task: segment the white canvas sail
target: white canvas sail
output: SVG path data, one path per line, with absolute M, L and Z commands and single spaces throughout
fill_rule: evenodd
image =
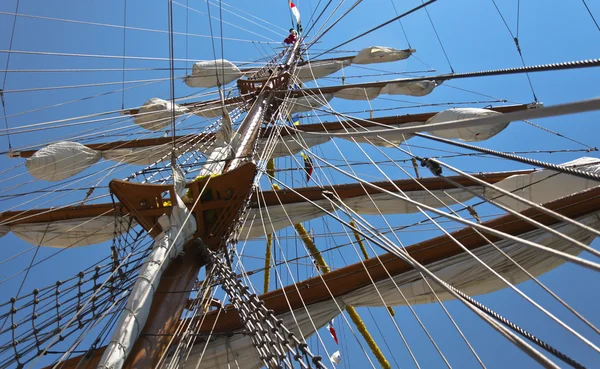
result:
M 83 246 L 102 242 L 112 238 L 115 227 L 114 215 L 81 221 L 81 219 L 26 224 L 4 225 L 4 233 L 11 231 L 17 236 L 32 244 L 55 247 L 72 247 Z M 562 174 L 557 174 L 550 170 L 542 170 L 535 173 L 512 176 L 496 183 L 495 186 L 514 193 L 523 198 L 539 204 L 567 196 L 571 194 L 598 186 L 598 182 Z M 295 224 L 327 215 L 324 211 L 307 202 L 289 203 L 284 207 L 277 205 L 259 208 L 255 207 L 251 208 L 242 233 L 249 238 L 263 237 L 265 233 L 260 219 L 270 219 L 264 224 L 268 234 Z M 378 214 L 380 210 L 385 214 L 405 214 L 417 212 L 416 207 L 393 195 L 387 194 L 375 194 L 370 196 L 365 194 L 345 200 L 345 204 L 360 214 Z M 447 204 L 456 204 L 456 200 L 462 202 L 474 198 L 473 194 L 465 190 L 455 188 L 447 190 L 432 190 L 433 196 L 425 191 L 416 191 L 406 192 L 409 198 L 434 207 L 443 207 L 436 196 Z M 490 188 L 484 189 L 480 186 L 471 186 L 471 190 L 501 203 L 519 212 L 529 206 L 507 197 Z M 563 165 L 594 173 L 600 172 L 600 159 L 584 157 Z M 222 160 L 214 160 L 201 173 L 207 175 L 218 173 L 222 168 Z M 215 159 L 231 153 L 231 148 L 225 145 L 223 149 L 215 150 Z M 317 200 L 316 203 L 328 210 L 332 210 L 329 200 Z M 121 217 L 117 224 L 130 222 L 129 218 Z
M 297 334 L 301 332 L 304 337 L 311 337 L 315 332 L 315 327 L 319 329 L 325 326 L 347 306 L 366 306 L 377 307 L 410 305 L 436 302 L 436 298 L 417 271 L 412 270 L 367 286 L 339 297 L 298 309 L 278 316 L 288 326 Z M 478 261 L 465 253 L 428 265 L 429 270 L 446 282 L 467 294 L 473 296 L 491 293 L 507 286 Z M 194 368 L 203 353 L 201 364 L 203 368 L 216 369 L 221 367 L 222 363 L 232 362 L 227 355 L 231 355 L 232 347 L 238 367 L 244 369 L 257 369 L 263 366 L 249 337 L 238 334 L 230 337 L 220 336 L 208 343 L 206 349 L 202 343 L 192 350 L 191 359 L 183 368 Z M 564 260 L 558 259 L 547 253 L 542 253 L 537 250 L 514 241 L 502 240 L 495 244 L 533 275 L 538 276 L 563 264 Z M 517 284 L 529 279 L 515 264 L 496 251 L 495 246 L 487 245 L 477 249 L 473 252 L 484 262 L 512 283 Z M 549 234 L 542 230 L 535 230 L 518 235 L 524 239 L 535 242 L 553 249 L 575 255 L 581 252 L 580 248 L 556 236 Z M 551 227 L 564 234 L 589 245 L 595 237 L 587 232 L 571 224 L 561 223 Z M 600 229 L 600 221 L 596 213 L 578 220 L 594 229 Z M 440 300 L 453 299 L 451 295 L 434 282 L 430 282 Z

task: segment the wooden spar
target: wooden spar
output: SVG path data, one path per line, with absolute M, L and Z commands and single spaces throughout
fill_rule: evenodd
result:
M 371 284 L 371 279 L 376 282 L 389 278 L 388 272 L 393 276 L 412 270 L 409 265 L 392 254 L 387 253 L 377 258 L 373 258 L 361 263 L 357 263 L 286 287 L 259 296 L 268 309 L 273 309 L 276 315 L 299 308 L 330 299 L 332 294 L 337 297 Z M 600 186 L 544 204 L 546 208 L 573 219 L 600 211 Z M 460 254 L 465 251 L 453 242 L 451 238 L 444 235 L 406 247 L 406 251 L 421 264 L 428 265 Z M 230 305 L 218 315 L 216 311 L 206 313 L 200 332 L 228 332 L 241 328 L 241 323 Z M 486 226 L 513 235 L 518 235 L 538 228 L 514 215 L 509 214 L 483 223 Z M 487 245 L 486 241 L 471 228 L 464 228 L 451 234 L 456 239 L 462 242 L 464 246 L 471 250 Z M 546 225 L 558 224 L 558 220 L 535 209 L 528 209 L 520 213 L 526 216 Z M 486 233 L 486 235 L 492 242 L 499 241 L 498 237 Z
M 297 57 L 299 46 L 297 41 L 290 50 L 285 65 L 277 67 L 270 80 L 262 85 L 252 107 L 241 124 L 237 132 L 240 137 L 240 142 L 232 160 L 225 165 L 224 174 L 189 184 L 192 199 L 196 205 L 191 210 L 197 225 L 197 231 L 194 236 L 213 251 L 224 247 L 232 225 L 249 196 L 256 173 L 256 167 L 252 160 L 252 154 L 262 122 L 270 122 L 280 103 L 273 99 L 275 89 L 287 88 L 289 77 L 287 71 Z M 166 351 L 179 324 L 181 315 L 200 270 L 206 260 L 198 257 L 198 251 L 196 242 L 190 242 L 184 248 L 185 255 L 181 264 L 173 262 L 168 266 L 157 290 L 163 296 L 155 296 L 150 307 L 150 313 L 142 331 L 125 361 L 124 368 L 155 368 Z M 151 185 L 136 184 L 120 181 L 111 181 L 110 186 L 112 191 L 141 226 L 148 230 L 156 230 L 157 218 L 145 215 L 138 210 L 140 206 L 162 208 L 164 213 L 164 189 Z M 172 186 L 170 186 L 171 202 L 174 200 Z
M 374 127 L 378 124 L 395 125 L 406 123 L 424 122 L 438 113 L 436 112 L 427 112 L 429 113 L 398 115 L 394 116 L 380 117 L 366 119 L 356 118 L 352 120 L 344 120 L 333 122 L 329 122 L 309 124 L 305 124 L 295 127 L 295 130 L 306 132 L 324 132 L 346 128 L 367 127 Z M 126 141 L 119 141 L 103 143 L 89 144 L 84 146 L 96 150 L 108 150 L 122 148 L 136 148 L 153 146 L 172 143 L 172 137 L 160 137 L 158 138 L 138 139 Z M 489 110 L 504 113 L 529 109 L 533 105 L 529 104 L 520 104 L 516 105 L 508 105 L 488 108 Z M 196 136 L 204 136 L 207 140 L 213 137 L 213 133 L 197 135 L 176 136 L 176 142 L 184 142 L 192 139 L 196 140 L 201 139 L 205 139 Z M 23 150 L 9 153 L 9 158 L 29 158 L 38 150 Z M 259 131 L 259 137 L 269 137 L 273 128 L 267 127 Z M 283 136 L 288 136 L 295 133 L 284 129 L 279 133 Z
M 116 204 L 97 204 L 74 206 L 69 206 L 61 208 L 39 209 L 19 211 L 8 211 L 0 214 L 0 224 L 5 225 L 40 223 L 73 219 L 90 218 L 101 216 L 112 216 L 121 214 L 125 215 L 130 213 L 118 203 Z M 258 207 L 256 199 L 261 199 L 261 206 L 272 206 L 303 202 L 305 198 L 312 200 L 322 199 L 322 190 L 328 190 L 338 194 L 340 198 L 346 199 L 367 194 L 373 194 L 381 192 L 370 186 L 364 186 L 358 183 L 343 184 L 321 187 L 304 187 L 289 191 L 285 190 L 273 191 L 263 191 L 257 196 L 255 192 L 251 198 L 251 207 Z M 405 192 L 418 191 L 423 189 L 415 181 L 404 179 L 403 180 L 372 182 L 377 186 L 387 190 L 397 192 L 396 186 Z M 534 170 L 520 170 L 518 171 L 482 173 L 473 176 L 493 184 L 514 175 L 530 174 Z M 420 178 L 420 183 L 428 189 L 433 190 L 455 188 L 447 182 L 436 177 Z M 165 212 L 164 207 L 146 208 L 139 207 L 135 210 L 146 216 L 160 216 Z M 459 176 L 452 176 L 448 178 L 467 187 L 477 185 L 471 179 Z M 195 185 L 188 183 L 187 188 L 199 186 L 202 181 Z M 163 190 L 169 190 L 173 186 L 165 186 Z M 191 211 L 193 204 L 187 204 Z
M 281 289 L 274 290 L 260 296 L 268 309 L 273 309 L 275 314 L 279 314 L 330 299 L 332 294 L 337 297 L 346 294 L 373 283 L 389 278 L 388 273 L 393 276 L 412 270 L 410 266 L 392 254 L 386 253 L 377 258 L 372 258 L 360 263 L 353 264 Z M 600 211 L 600 186 L 544 204 L 545 208 L 553 210 L 572 219 Z M 460 254 L 465 251 L 454 243 L 450 237 L 444 235 L 406 247 L 406 251 L 421 264 L 428 265 Z M 229 304 L 222 312 L 212 311 L 204 316 L 200 332 L 226 333 L 242 328 L 242 324 L 233 308 Z M 509 214 L 483 223 L 482 225 L 516 236 L 537 228 L 518 217 Z M 486 241 L 469 227 L 451 233 L 451 236 L 457 239 L 470 250 L 487 245 Z M 87 360 L 81 367 L 92 367 L 96 365 L 104 349 L 100 348 L 86 359 L 82 356 L 72 358 L 62 363 L 63 369 L 75 369 L 82 360 Z M 547 225 L 553 225 L 560 221 L 534 209 L 528 209 L 520 213 Z M 488 234 L 486 237 L 493 241 L 498 241 L 497 237 Z
M 359 127 L 376 127 L 382 124 L 389 125 L 394 125 L 407 124 L 419 122 L 425 122 L 439 112 L 427 112 L 429 113 L 411 114 L 364 119 L 362 118 L 354 118 L 350 120 L 343 120 L 336 122 L 329 122 L 308 124 L 304 124 L 294 127 L 295 130 L 306 132 L 324 132 L 343 129 L 353 129 Z M 530 109 L 533 104 L 520 104 L 516 105 L 511 105 L 486 108 L 489 110 L 505 113 Z M 288 130 L 284 127 L 279 134 L 282 136 L 294 135 L 293 131 Z M 264 130 L 263 136 L 267 137 L 273 128 L 269 127 Z
M 133 148 L 148 147 L 168 144 L 172 145 L 173 141 L 173 137 L 158 137 L 156 138 L 138 139 L 101 143 L 87 144 L 86 147 L 95 150 L 104 150 L 102 151 L 117 149 Z M 176 143 L 185 143 L 192 139 L 197 140 L 206 140 L 214 138 L 214 133 L 207 133 L 207 134 L 176 136 L 175 139 Z M 22 151 L 16 151 L 9 154 L 11 158 L 29 158 L 38 150 L 24 150 Z

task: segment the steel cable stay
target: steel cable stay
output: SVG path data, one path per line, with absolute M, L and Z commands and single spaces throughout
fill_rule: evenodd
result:
M 463 248 L 470 256 L 474 258 L 500 279 L 512 289 L 560 325 L 585 342 L 590 345 L 590 342 L 559 319 L 552 315 L 511 283 L 490 267 L 458 241 L 452 237 L 453 241 Z M 522 219 L 535 225 L 537 228 L 545 230 L 562 238 L 590 252 L 589 246 L 562 234 L 530 218 L 522 216 L 517 212 L 492 200 L 487 199 L 490 203 L 501 208 L 511 214 L 518 216 Z M 454 215 L 459 216 L 446 204 L 436 196 L 432 194 L 436 199 Z M 437 222 L 433 221 L 435 225 L 447 235 L 450 236 L 448 232 L 442 227 Z M 443 176 L 439 176 L 443 179 L 448 181 L 457 187 L 462 187 L 455 182 Z M 519 197 L 507 191 L 499 190 L 505 195 L 516 198 Z M 473 230 L 478 233 L 487 240 L 488 243 L 491 243 L 488 238 L 480 234 L 478 230 Z M 493 188 L 498 189 L 498 187 L 491 184 L 485 184 Z M 409 173 L 403 170 L 411 179 L 415 180 Z M 379 169 L 388 180 L 390 180 L 383 171 Z M 584 225 L 584 228 L 595 231 L 591 228 Z M 483 185 L 485 181 L 475 181 Z M 419 211 L 430 219 L 424 211 Z M 562 222 L 569 218 L 561 217 Z M 598 351 L 598 347 L 590 346 Z M 367 157 L 366 152 L 359 147 Z M 424 187 L 423 187 L 427 192 L 432 193 Z M 475 179 L 471 175 L 469 179 Z M 478 195 L 480 197 L 485 199 L 485 197 Z M 406 196 L 402 191 L 399 192 Z M 535 208 L 541 208 L 539 205 Z M 473 192 L 471 189 L 467 191 Z
M 435 342 L 423 325 L 423 324 L 418 317 L 408 301 L 404 296 L 397 286 L 396 287 L 400 293 L 403 297 L 407 305 L 411 310 L 411 311 L 423 329 L 430 339 L 432 343 L 445 362 L 447 366 L 451 367 L 450 366 L 449 364 L 435 343 Z M 478 357 L 478 356 L 473 350 L 470 344 L 469 344 L 467 340 L 466 342 L 469 347 L 473 352 L 473 353 L 480 363 L 482 364 Z M 344 159 L 345 161 L 345 157 L 343 154 L 337 146 L 335 142 L 332 143 L 336 146 L 336 147 L 338 151 Z M 376 204 L 368 193 L 367 194 L 370 200 L 374 205 L 377 208 Z M 462 337 L 466 340 L 466 339 L 458 327 L 455 324 L 455 326 L 459 332 L 460 332 Z M 385 219 L 386 218 L 383 218 L 384 220 L 390 229 L 391 231 L 391 228 Z M 454 322 L 450 315 L 449 317 L 452 322 Z M 383 216 L 380 211 L 380 215 L 383 217 Z M 432 289 L 432 291 L 435 296 L 435 293 Z M 445 308 L 443 309 L 447 312 Z M 359 144 L 355 142 L 357 145 Z M 348 131 L 348 129 L 345 130 Z M 399 329 L 399 327 L 396 328 Z M 364 191 L 364 186 L 363 189 Z M 437 294 L 436 297 L 437 299 Z
M 278 36 L 284 35 L 275 31 L 269 27 L 274 27 L 284 32 L 288 30 L 265 20 L 261 18 L 255 16 L 250 13 L 243 13 L 248 16 L 256 19 L 269 26 L 259 24 L 249 19 L 244 17 L 239 14 L 227 9 L 223 8 L 223 11 L 227 12 L 234 15 L 239 18 L 243 19 L 250 23 L 258 26 L 264 29 L 277 35 Z M 224 2 L 220 1 L 219 6 L 225 5 L 227 7 L 232 7 Z M 216 6 L 215 3 L 211 2 L 210 5 Z
M 589 8 L 585 0 L 582 0 L 582 2 L 590 16 L 590 17 L 598 30 L 599 32 L 600 30 L 600 26 L 596 20 L 593 14 Z
M 324 30 L 322 30 L 331 18 L 342 4 L 342 1 L 324 22 L 320 29 L 316 33 L 316 34 L 308 43 L 307 49 L 308 47 L 309 49 L 311 45 L 316 43 L 326 34 L 334 27 L 348 14 L 357 6 L 363 1 L 361 0 L 356 0 L 347 10 L 330 25 Z
M 356 216 L 358 214 L 353 214 Z
M 494 6 L 506 27 L 514 42 L 523 66 L 525 67 L 525 63 L 518 37 L 520 7 L 518 8 L 517 17 L 517 36 L 515 36 L 509 26 L 497 5 L 495 0 L 491 0 Z M 538 100 L 530 77 L 528 73 L 525 73 L 534 99 L 537 103 Z
M 275 243 L 280 249 L 284 262 L 292 280 L 294 280 L 294 276 L 286 260 L 285 252 L 279 243 L 277 236 L 275 238 Z M 322 346 L 326 350 L 327 350 L 318 332 L 318 330 L 311 318 L 310 313 L 307 306 L 303 303 L 304 310 L 306 311 L 313 327 Z M 275 141 L 276 140 L 272 139 L 267 142 L 267 144 L 263 153 L 266 157 L 270 156 L 269 152 L 274 148 Z M 263 213 L 260 209 L 260 203 L 261 198 L 259 196 L 259 214 L 261 218 L 261 224 L 266 235 L 267 232 L 265 228 L 264 229 L 265 222 L 263 218 Z M 291 312 L 297 327 L 300 328 L 297 320 L 292 310 Z M 306 338 L 302 332 L 302 330 L 299 330 L 303 340 L 306 341 Z M 267 208 L 266 213 L 267 216 L 270 220 L 270 214 Z M 277 136 L 274 132 L 271 136 L 271 138 L 277 138 Z M 338 309 L 341 313 L 341 310 L 338 305 Z M 279 273 L 276 277 L 280 278 Z M 284 284 L 280 279 L 280 283 Z M 261 199 L 264 201 L 264 198 Z
M 276 41 L 261 34 L 254 32 L 230 22 L 223 21 L 221 18 L 219 21 L 230 26 L 260 37 L 268 41 L 257 41 L 259 40 L 254 41 L 250 40 L 250 42 L 264 43 L 271 44 L 279 44 Z M 208 12 L 207 14 L 200 11 L 196 9 L 180 3 L 173 1 L 173 3 L 181 7 L 183 7 L 194 12 L 202 15 L 206 15 L 209 20 L 213 19 L 217 20 L 217 18 L 210 15 L 210 6 L 213 3 L 206 1 Z M 207 37 L 212 40 L 215 38 L 212 34 Z M 222 38 L 222 40 L 229 40 L 232 38 Z
M 450 320 L 480 365 L 485 368 L 485 366 L 479 357 L 450 314 L 445 307 L 435 291 L 431 286 L 423 274 L 420 274 L 427 286 Z M 400 246 L 404 247 L 400 239 L 387 220 L 372 197 L 369 194 L 369 199 L 378 212 L 380 216 L 385 223 L 390 233 L 393 235 Z M 400 168 L 408 177 L 417 183 L 427 192 L 435 198 L 444 206 L 451 210 L 441 199 L 428 189 L 420 184 L 418 180 L 411 176 L 407 171 L 402 168 Z M 447 366 L 451 367 L 447 360 L 443 355 L 435 343 L 427 330 L 423 327 L 423 328 Z M 421 325 L 422 324 L 406 298 L 402 293 L 398 286 L 395 287 L 402 296 L 405 302 Z M 365 151 L 360 147 L 359 143 L 353 140 L 359 149 L 367 156 Z M 383 153 L 383 151 L 367 139 L 367 142 L 371 143 L 379 152 Z M 354 176 L 358 174 L 353 171 Z M 386 178 L 391 182 L 390 177 Z M 392 278 L 388 271 L 389 278 Z M 368 159 L 373 163 L 372 159 Z M 377 164 L 374 165 L 379 168 Z M 459 216 L 456 212 L 455 215 Z
M 465 305 L 467 306 L 500 333 L 504 335 L 533 358 L 537 361 L 548 367 L 557 368 L 554 364 L 549 361 L 538 352 L 507 329 L 499 325 L 486 316 L 479 312 L 468 304 Z M 309 202 L 348 227 L 358 232 L 364 237 L 387 250 L 393 250 L 394 246 L 390 249 L 386 248 L 386 242 L 382 243 L 379 239 L 382 237 L 374 233 L 372 237 L 358 229 L 353 227 L 348 223 L 315 203 L 309 199 L 305 199 Z M 417 263 L 413 259 L 408 261 L 414 266 L 429 276 L 442 286 L 446 288 L 448 292 L 460 300 L 462 297 L 452 288 L 433 274 L 428 269 Z M 282 182 L 275 180 L 290 191 L 294 191 L 293 187 L 288 187 Z M 392 253 L 401 258 L 406 254 L 400 251 Z M 362 219 L 358 214 L 355 213 L 350 217 Z M 344 209 L 345 207 L 342 201 L 338 208 Z M 394 245 L 389 241 L 390 245 Z
M 435 342 L 426 329 L 406 299 L 405 298 L 406 304 L 410 307 L 413 314 L 414 315 L 421 326 L 430 339 L 430 340 L 447 365 L 449 367 L 450 367 L 449 363 L 447 361 L 435 343 Z M 337 146 L 335 142 L 332 144 L 336 146 L 336 148 L 343 158 L 345 158 L 343 154 Z M 367 194 L 370 200 L 374 203 L 370 195 Z M 400 327 L 396 327 L 399 332 L 400 334 L 399 328 Z M 284 144 L 287 146 L 285 142 L 284 140 Z M 291 155 L 291 152 L 288 147 L 288 149 L 289 150 Z M 377 207 L 376 203 L 374 207 Z M 331 182 L 328 184 L 332 185 Z M 381 364 L 385 367 L 383 363 Z M 347 236 L 349 237 L 348 233 Z M 381 294 L 380 297 L 381 299 Z
M 8 15 L 18 17 L 16 16 L 27 18 L 43 20 L 56 21 L 65 23 L 69 23 L 105 27 L 110 28 L 123 29 L 133 31 L 140 31 L 152 33 L 168 34 L 168 31 L 162 30 L 145 28 L 128 26 L 124 26 L 116 24 L 101 23 L 84 21 L 69 19 L 48 17 L 29 14 L 23 14 L 4 12 L 0 12 L 0 15 Z M 211 38 L 210 35 L 193 34 L 180 32 L 176 32 L 175 35 L 196 37 L 203 38 Z M 232 25 L 232 26 L 267 39 L 269 41 L 256 41 L 259 42 L 270 42 L 277 43 L 261 35 L 247 30 L 238 26 Z M 228 38 L 227 41 L 248 42 L 252 42 L 252 40 L 239 39 L 235 38 Z M 184 6 L 184 5 L 177 3 L 177 5 Z M 190 10 L 194 10 L 191 7 Z

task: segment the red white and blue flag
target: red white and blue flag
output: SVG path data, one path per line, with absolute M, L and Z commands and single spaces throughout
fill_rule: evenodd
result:
M 297 23 L 300 23 L 300 14 L 298 9 L 294 3 L 290 0 L 289 3 L 290 9 L 295 18 Z
M 340 344 L 338 343 L 338 339 L 336 333 L 336 332 L 333 326 L 334 321 L 333 319 L 328 323 L 327 328 L 330 334 L 334 340 L 336 344 Z

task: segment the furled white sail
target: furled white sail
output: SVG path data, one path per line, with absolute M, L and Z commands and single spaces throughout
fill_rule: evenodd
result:
M 113 239 L 115 233 L 119 234 L 127 227 L 119 227 L 118 224 L 131 224 L 131 228 L 137 225 L 135 221 L 126 217 L 115 217 L 111 215 L 92 218 L 83 218 L 40 223 L 18 224 L 8 226 L 4 226 L 16 236 L 28 243 L 32 245 L 37 245 L 60 248 L 70 248 L 98 244 Z
M 438 130 L 427 132 L 437 137 L 452 139 L 458 139 L 464 141 L 480 141 L 488 139 L 496 135 L 509 126 L 510 122 L 507 122 L 495 125 L 477 126 L 466 127 L 451 129 Z M 486 109 L 476 108 L 456 108 L 446 110 L 438 113 L 427 121 L 424 125 L 431 124 L 440 123 L 463 119 L 478 118 L 493 115 L 501 115 L 501 113 Z
M 495 185 L 507 191 L 514 191 L 524 186 L 531 184 L 529 188 L 517 191 L 516 194 L 535 203 L 543 203 L 567 196 L 600 185 L 598 182 L 563 174 L 557 175 L 555 171 L 543 170 L 535 173 L 512 176 L 497 183 Z M 328 199 L 314 201 L 326 210 L 322 210 L 307 202 L 287 204 L 283 207 L 279 205 L 251 209 L 245 225 L 250 227 L 241 233 L 251 238 L 264 236 L 265 232 L 261 219 L 269 219 L 264 225 L 267 233 L 273 233 L 294 224 L 325 216 L 327 211 L 332 211 L 333 207 Z M 359 214 L 401 214 L 414 213 L 418 211 L 415 206 L 391 194 L 382 193 L 373 195 L 364 195 L 345 199 L 344 203 Z M 434 190 L 430 193 L 425 191 L 413 191 L 405 193 L 409 198 L 427 205 L 438 208 L 443 206 L 436 197 L 448 205 L 456 204 L 456 200 L 462 202 L 467 201 L 475 196 L 468 191 L 456 188 L 447 190 Z M 471 190 L 476 193 L 483 194 L 488 198 L 493 198 L 509 207 L 519 211 L 529 207 L 524 204 L 505 196 L 489 188 L 484 189 L 480 186 L 471 186 Z M 562 165 L 578 165 L 580 170 L 595 172 L 600 172 L 600 160 L 592 158 L 583 158 Z
M 30 174 L 39 180 L 58 181 L 71 177 L 94 165 L 102 159 L 134 165 L 148 165 L 167 158 L 169 153 L 173 151 L 172 143 L 131 148 L 113 148 L 106 150 L 95 150 L 76 142 L 63 141 L 49 145 L 39 150 L 27 159 L 26 166 Z M 196 149 L 203 145 L 199 142 L 178 142 L 176 146 L 175 154 L 178 155 L 195 146 Z
M 382 88 L 381 93 L 383 94 L 396 95 L 419 96 L 424 96 L 430 94 L 441 82 L 433 80 L 419 81 L 406 81 L 398 80 L 398 82 L 392 82 L 388 83 Z
M 55 247 L 74 247 L 100 243 L 112 238 L 114 227 L 114 216 L 110 215 L 87 220 L 82 219 L 11 225 L 0 225 L 5 231 L 10 230 L 31 244 Z M 534 173 L 512 176 L 496 183 L 496 186 L 536 203 L 548 202 L 571 194 L 598 186 L 598 182 L 555 172 L 550 170 L 543 170 Z M 289 204 L 284 207 L 277 205 L 262 208 L 262 219 L 270 219 L 265 224 L 268 234 L 294 224 L 324 216 L 325 212 L 308 203 L 302 202 Z M 371 198 L 384 214 L 393 214 L 412 213 L 416 211 L 414 206 L 392 195 L 379 193 L 371 196 L 364 195 L 345 200 L 346 204 L 359 213 L 364 214 L 379 214 Z M 263 226 L 260 224 L 261 216 L 257 207 L 252 207 L 241 234 L 254 238 L 264 236 Z M 484 193 L 482 186 L 471 186 L 473 190 L 519 211 L 528 208 L 525 204 L 504 196 L 492 189 L 486 188 Z M 471 199 L 473 195 L 461 189 L 450 189 L 445 191 L 437 190 L 431 191 L 447 204 L 456 204 L 447 194 L 462 202 Z M 562 165 L 575 167 L 579 169 L 596 173 L 600 173 L 600 159 L 584 157 Z M 424 191 L 412 191 L 406 193 L 409 198 L 436 207 L 443 207 L 434 197 Z M 208 164 L 203 169 L 202 175 L 219 174 L 223 164 L 215 166 Z M 219 158 L 229 154 L 232 150 L 225 147 L 214 155 L 217 159 L 211 163 L 224 163 Z M 316 203 L 331 211 L 331 206 L 328 200 L 318 200 Z M 254 225 L 249 229 L 251 224 L 254 219 Z M 48 236 L 50 230 L 53 236 Z M 524 189 L 520 188 L 530 185 Z
M 322 78 L 334 73 L 351 64 L 350 60 L 326 60 L 320 61 L 310 62 L 297 68 L 295 76 L 302 81 L 310 81 L 314 79 Z
M 139 336 L 148 318 L 153 297 L 162 275 L 172 260 L 181 253 L 186 242 L 190 240 L 196 230 L 195 220 L 179 196 L 185 189 L 185 178 L 179 168 L 173 168 L 173 175 L 175 183 L 175 204 L 170 217 L 165 214 L 159 219 L 163 232 L 156 238 L 151 252 L 140 269 L 139 275 L 133 287 L 121 316 L 110 341 L 105 350 L 97 368 L 110 369 L 118 369 L 122 367 L 136 340 Z
M 307 306 L 278 316 L 288 328 L 308 339 L 318 329 L 324 326 L 347 306 L 392 306 L 405 305 L 407 300 L 410 304 L 422 304 L 436 301 L 435 297 L 418 272 L 413 270 L 396 276 L 392 279 L 388 278 L 339 297 Z M 263 366 L 249 336 L 237 334 L 230 336 L 220 335 L 213 340 L 195 346 L 183 368 L 194 368 L 202 356 L 201 367 L 211 369 L 226 367 L 230 362 L 232 367 L 243 369 L 257 369 Z M 428 265 L 428 268 L 443 280 L 471 296 L 489 293 L 505 288 L 505 284 L 474 258 L 465 253 Z M 551 255 L 513 241 L 503 240 L 495 244 L 534 276 L 539 276 L 563 264 L 564 260 L 556 258 Z M 513 284 L 517 284 L 527 280 L 528 276 L 501 254 L 491 245 L 486 245 L 473 251 L 479 258 Z M 542 230 L 535 230 L 519 235 L 525 239 L 573 255 L 579 254 L 581 249 L 566 241 Z M 560 223 L 552 227 L 558 231 L 588 245 L 593 241 L 594 236 L 572 224 Z M 596 213 L 578 220 L 595 229 L 600 229 L 600 221 Z M 447 300 L 453 297 L 435 282 L 429 281 L 440 300 Z M 398 293 L 399 288 L 406 300 Z
M 378 87 L 372 87 L 362 88 L 357 87 L 353 88 L 349 88 L 333 93 L 334 97 L 343 99 L 348 100 L 372 100 L 378 97 L 382 89 Z
M 386 147 L 393 147 L 411 138 L 413 134 L 399 133 L 391 129 L 381 134 L 377 137 L 364 137 L 363 133 L 386 130 L 384 126 L 360 127 L 347 127 L 349 128 L 326 131 L 331 134 L 340 133 L 349 133 L 349 135 L 340 136 L 337 138 Z M 272 157 L 282 157 L 297 153 L 303 150 L 303 146 L 309 148 L 329 142 L 332 138 L 326 135 L 317 135 L 297 131 L 290 135 L 282 136 L 275 145 Z M 482 141 L 492 137 L 500 132 L 508 126 L 509 122 L 500 124 L 477 126 L 461 129 L 443 130 L 428 132 L 432 135 L 439 137 L 458 139 L 465 141 Z M 424 123 L 420 122 L 411 122 L 400 124 L 388 125 L 389 128 L 399 128 L 408 125 L 422 125 L 425 132 L 428 124 L 438 123 L 457 119 L 457 113 L 462 119 L 494 114 L 502 114 L 486 109 L 470 108 L 468 109 L 450 109 L 439 113 Z M 259 140 L 259 147 L 264 147 L 265 141 Z
M 62 141 L 49 145 L 33 154 L 26 162 L 26 166 L 30 174 L 37 179 L 49 181 L 59 181 L 77 174 L 81 172 L 97 162 L 102 158 L 101 154 L 79 143 Z
M 216 136 L 215 147 L 207 159 L 206 163 L 201 169 L 198 176 L 205 176 L 217 174 L 221 174 L 225 168 L 228 159 L 232 158 L 238 145 L 237 135 L 233 130 L 231 117 L 226 111 L 222 111 L 223 114 L 221 127 Z
M 185 83 L 190 87 L 197 88 L 206 88 L 215 87 L 220 84 L 223 85 L 233 81 L 241 77 L 242 73 L 238 67 L 230 61 L 223 59 L 218 59 L 216 60 L 202 61 L 194 64 L 192 68 L 192 74 L 184 79 Z
M 542 203 L 567 196 L 577 192 L 592 188 L 600 185 L 599 182 L 562 173 L 558 173 L 550 170 L 544 170 L 525 175 L 515 175 L 507 178 L 497 183 L 497 186 L 507 191 L 513 191 L 514 194 L 527 199 L 535 203 Z M 560 165 L 597 174 L 600 174 L 600 158 L 583 157 Z M 504 196 L 499 198 L 499 202 L 509 207 L 514 210 L 520 211 L 529 207 L 527 205 L 517 200 Z M 486 196 L 492 199 L 502 194 L 492 189 L 486 190 Z
M 390 62 L 402 60 L 406 59 L 416 51 L 415 49 L 410 49 L 400 50 L 388 47 L 382 46 L 372 46 L 362 49 L 352 60 L 352 64 L 368 64 Z
M 390 62 L 402 60 L 406 59 L 417 50 L 411 49 L 400 50 L 383 46 L 372 46 L 362 49 L 353 59 L 337 60 L 320 60 L 309 62 L 301 66 L 296 69 L 296 77 L 302 81 L 309 81 L 325 77 L 334 73 L 352 64 L 369 64 Z
M 164 129 L 171 125 L 172 121 L 172 111 L 173 109 L 176 117 L 188 112 L 187 108 L 174 104 L 174 105 L 169 101 L 158 98 L 151 98 L 143 104 L 138 113 L 133 116 L 134 123 L 145 129 L 155 131 L 159 131 Z

